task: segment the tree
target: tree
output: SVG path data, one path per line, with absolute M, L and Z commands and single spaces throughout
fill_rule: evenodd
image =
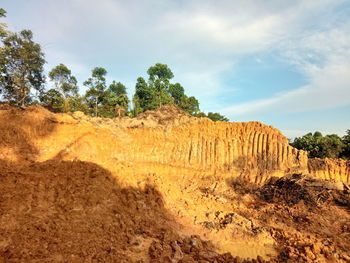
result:
M 200 113 L 199 103 L 197 99 L 192 96 L 190 97 L 186 96 L 184 87 L 179 83 L 172 84 L 170 81 L 174 76 L 169 67 L 165 64 L 158 63 L 149 68 L 147 72 L 149 76 L 148 83 L 141 77 L 138 78 L 135 88 L 135 93 L 133 97 L 133 115 L 135 116 L 147 110 L 153 110 L 165 104 L 174 104 L 185 111 L 194 116 L 198 116 L 202 117 L 205 116 L 214 120 L 228 121 L 228 119 L 218 113 L 209 113 L 209 117 L 203 113 Z
M 47 108 L 51 111 L 56 112 L 63 112 L 63 108 L 62 106 L 64 102 L 64 99 L 59 91 L 55 89 L 50 89 L 47 91 L 42 93 L 39 98 L 43 106 Z
M 169 87 L 169 92 L 171 96 L 174 100 L 174 102 L 176 105 L 180 105 L 182 103 L 182 99 L 185 97 L 186 97 L 184 92 L 184 88 L 178 83 L 174 83 L 176 84 L 170 84 Z
M 126 89 L 126 88 L 123 84 L 119 82 L 113 81 L 109 86 L 109 90 L 114 94 L 116 95 L 114 96 L 119 96 L 125 94 L 127 94 Z
M 166 64 L 156 63 L 155 65 L 150 67 L 147 72 L 149 75 L 149 80 L 153 82 L 156 82 L 157 85 L 155 86 L 159 89 L 162 88 L 162 85 L 167 85 L 169 84 L 169 80 L 174 77 L 173 73 L 172 72 L 168 66 Z M 157 82 L 155 81 L 160 80 Z
M 128 97 L 127 95 L 126 88 L 123 84 L 119 82 L 113 81 L 108 90 L 109 92 L 114 98 L 115 103 L 113 105 L 114 107 L 114 111 L 118 113 L 116 114 L 120 117 L 122 115 L 121 112 L 122 110 L 124 113 L 124 114 L 128 111 L 129 103 L 130 102 Z M 115 106 L 120 106 L 118 107 Z
M 146 81 L 141 77 L 139 77 L 135 86 L 135 93 L 133 98 L 134 110 L 134 116 L 135 116 L 144 111 L 148 110 L 152 110 L 157 108 L 156 93 L 154 89 L 148 85 Z
M 199 112 L 196 114 L 194 114 L 194 116 L 200 118 L 207 117 L 207 115 L 203 112 Z
M 170 69 L 166 64 L 156 63 L 155 65 L 150 67 L 147 72 L 149 76 L 149 85 L 152 90 L 153 88 L 156 95 L 158 107 L 162 106 L 164 104 L 171 102 L 171 99 L 168 90 L 170 82 L 170 79 L 174 77 L 173 73 Z
M 49 77 L 51 81 L 53 81 L 57 91 L 58 91 L 62 98 L 63 98 L 62 109 L 63 112 L 67 112 L 71 110 L 70 104 L 70 100 L 73 98 L 78 96 L 78 92 L 77 81 L 75 77 L 71 75 L 71 70 L 70 70 L 63 64 L 59 64 L 49 72 Z
M 181 102 L 179 106 L 185 111 L 192 115 L 193 115 L 197 114 L 200 110 L 199 108 L 199 104 L 198 100 L 194 97 L 193 96 L 189 97 L 185 96 L 183 98 L 182 96 Z
M 339 136 L 335 134 L 323 136 L 318 130 L 315 134 L 309 133 L 301 137 L 295 138 L 291 145 L 298 149 L 308 151 L 309 157 L 314 158 L 338 158 L 343 150 L 344 144 Z
M 90 113 L 93 113 L 95 117 L 98 116 L 99 112 L 98 111 L 99 107 L 103 101 L 106 89 L 106 83 L 105 76 L 107 72 L 104 68 L 100 67 L 97 67 L 92 70 L 92 75 L 89 79 L 84 82 L 84 84 L 88 89 L 86 92 L 85 96 L 88 106 Z
M 104 95 L 103 102 L 102 101 L 103 107 L 103 111 L 101 115 L 101 116 L 106 117 L 123 116 L 128 110 L 129 100 L 126 92 L 126 88 L 123 84 L 119 82 L 113 81 L 112 83 L 106 91 Z
M 7 28 L 7 24 L 6 23 L 2 23 L 1 21 L 0 26 L 0 39 L 6 36 L 8 33 L 6 29 Z M 8 13 L 2 8 L 0 8 L 0 18 L 2 17 L 6 17 L 6 13 Z
M 19 33 L 14 34 L 10 34 L 4 38 L 3 45 L 0 49 L 0 91 L 9 102 L 18 105 L 24 105 L 30 103 L 32 98 L 31 95 L 32 88 L 39 92 L 43 92 L 43 86 L 45 79 L 43 72 L 43 66 L 45 62 L 44 55 L 41 50 L 41 46 L 32 40 L 33 36 L 32 32 L 29 30 L 24 30 Z
M 71 75 L 71 70 L 67 68 L 64 64 L 61 63 L 54 68 L 49 72 L 49 76 L 50 80 L 54 82 L 55 86 L 57 89 L 65 98 L 75 96 L 78 92 L 77 81 L 75 77 Z
M 210 112 L 208 112 L 207 117 L 213 121 L 215 122 L 218 121 L 228 122 L 229 120 L 228 118 L 218 113 Z
M 49 89 L 48 91 L 44 92 L 40 95 L 40 101 L 43 105 L 45 107 L 54 112 L 67 112 L 67 111 L 64 106 L 65 102 L 65 99 L 60 92 L 56 89 Z M 66 106 L 71 112 L 80 111 L 87 113 L 89 112 L 87 106 L 84 102 L 83 98 L 78 94 L 75 95 L 70 97 Z
M 350 159 L 350 130 L 349 128 L 346 132 L 346 135 L 342 137 L 342 141 L 344 145 L 343 151 L 341 152 L 340 156 L 345 159 Z

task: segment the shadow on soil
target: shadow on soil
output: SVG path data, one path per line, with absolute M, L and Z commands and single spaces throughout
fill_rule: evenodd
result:
M 153 185 L 146 185 L 142 188 L 122 187 L 116 178 L 107 170 L 91 162 L 73 161 L 63 161 L 58 158 L 42 162 L 35 162 L 35 156 L 39 153 L 31 139 L 50 135 L 56 128 L 57 122 L 51 118 L 51 114 L 40 108 L 26 109 L 11 108 L 0 111 L 0 148 L 13 149 L 17 161 L 10 161 L 0 158 L 0 262 L 200 262 L 238 262 L 239 259 L 227 254 L 221 255 L 215 252 L 213 246 L 208 242 L 202 241 L 198 236 L 180 237 L 176 231 L 177 225 L 164 206 L 162 195 Z M 36 118 L 44 111 L 45 116 Z

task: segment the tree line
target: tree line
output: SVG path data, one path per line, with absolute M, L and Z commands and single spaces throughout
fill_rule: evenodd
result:
M 309 157 L 314 158 L 337 158 L 350 159 L 350 130 L 347 130 L 346 135 L 341 137 L 335 134 L 327 135 L 323 136 L 321 133 L 317 131 L 313 133 L 308 133 L 301 137 L 295 138 L 290 144 L 294 147 L 298 149 L 308 151 Z
M 135 116 L 147 110 L 153 110 L 168 104 L 175 105 L 194 116 L 201 117 L 207 117 L 215 121 L 229 121 L 226 117 L 218 113 L 210 112 L 206 114 L 200 111 L 198 100 L 194 96 L 186 96 L 184 87 L 179 83 L 172 83 L 171 80 L 174 76 L 170 68 L 165 64 L 158 63 L 150 67 L 147 71 L 148 76 L 147 80 L 141 77 L 137 78 L 134 95 L 130 101 L 124 84 L 113 80 L 111 84 L 106 82 L 107 70 L 102 67 L 96 67 L 92 70 L 91 75 L 83 84 L 86 89 L 85 94 L 80 95 L 77 79 L 66 65 L 60 64 L 56 66 L 45 76 L 44 71 L 45 57 L 40 45 L 33 41 L 33 33 L 29 30 L 23 30 L 17 33 L 8 31 L 5 23 L 0 23 L 0 97 L 9 104 L 23 106 L 27 105 L 40 104 L 54 112 L 68 112 L 81 111 L 89 115 L 97 117 Z M 53 88 L 47 88 L 46 83 L 47 77 L 53 84 Z M 6 11 L 0 7 L 0 18 L 6 16 Z

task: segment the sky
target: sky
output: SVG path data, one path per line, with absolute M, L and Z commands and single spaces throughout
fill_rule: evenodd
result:
M 147 69 L 158 62 L 168 64 L 175 76 L 172 81 L 182 83 L 188 96 L 194 96 L 199 100 L 201 111 L 221 112 L 232 121 L 259 121 L 280 129 L 287 137 L 292 138 L 316 130 L 326 134 L 336 133 L 343 136 L 350 127 L 350 0 L 295 0 L 291 1 L 271 0 L 126 0 L 1 0 L 0 6 L 8 12 L 4 20 L 12 31 L 31 29 L 34 34 L 34 40 L 41 44 L 47 61 L 45 68 L 47 72 L 59 63 L 67 65 L 78 79 L 82 93 L 84 89 L 82 84 L 90 75 L 95 66 L 103 67 L 108 71 L 107 82 L 119 81 L 126 85 L 129 95 L 133 94 L 137 76 L 147 77 Z

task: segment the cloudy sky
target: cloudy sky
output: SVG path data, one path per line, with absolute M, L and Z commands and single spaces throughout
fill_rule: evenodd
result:
M 8 11 L 5 21 L 11 30 L 31 29 L 37 42 L 41 44 L 46 55 L 47 71 L 59 63 L 65 63 L 78 78 L 81 86 L 95 66 L 106 67 L 109 81 L 115 80 L 123 82 L 127 86 L 129 94 L 133 93 L 137 76 L 145 76 L 148 67 L 158 62 L 168 64 L 175 76 L 174 81 L 182 84 L 188 94 L 198 97 L 202 111 L 216 111 L 224 114 L 232 121 L 244 121 L 257 120 L 281 129 L 288 137 L 299 136 L 309 131 L 319 130 L 324 133 L 336 133 L 343 135 L 350 126 L 350 0 L 296 0 L 292 1 L 270 0 L 172 0 L 98 0 L 2 0 L 0 6 Z

